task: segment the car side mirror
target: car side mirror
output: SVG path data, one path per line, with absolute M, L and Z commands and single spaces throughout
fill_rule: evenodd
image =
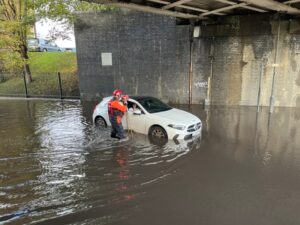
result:
M 135 109 L 137 110 L 134 110 L 133 114 L 136 115 L 141 115 L 142 113 L 143 112 L 139 109 Z

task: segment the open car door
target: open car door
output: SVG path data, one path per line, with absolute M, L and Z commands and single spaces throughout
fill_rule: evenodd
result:
M 122 122 L 124 129 L 131 130 L 138 133 L 146 134 L 146 115 L 138 104 L 129 100 L 128 101 L 128 110 L 125 114 L 123 118 Z

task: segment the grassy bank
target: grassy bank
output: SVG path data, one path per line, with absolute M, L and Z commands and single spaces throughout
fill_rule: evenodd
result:
M 30 60 L 30 67 L 32 74 L 33 82 L 28 85 L 28 94 L 38 96 L 55 96 L 59 95 L 59 91 L 57 71 L 61 73 L 61 77 L 63 93 L 64 96 L 79 96 L 78 80 L 77 73 L 77 68 L 76 53 L 70 52 L 32 52 L 29 54 Z M 0 95 L 7 95 L 24 94 L 24 83 L 22 75 L 17 75 L 10 78 L 4 82 L 0 82 Z
M 50 73 L 59 71 L 62 73 L 76 73 L 77 71 L 76 53 L 70 52 L 32 52 L 29 54 L 30 60 L 30 67 L 33 74 Z

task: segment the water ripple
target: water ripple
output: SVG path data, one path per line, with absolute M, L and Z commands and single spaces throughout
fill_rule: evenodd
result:
M 175 166 L 171 167 L 167 164 L 181 157 L 193 149 L 193 144 L 176 144 L 172 141 L 166 141 L 149 139 L 148 136 L 130 133 L 130 141 L 123 143 L 110 139 L 110 129 L 99 130 L 94 128 L 90 122 L 84 117 L 80 102 L 31 101 L 17 103 L 19 112 L 15 112 L 14 106 L 6 106 L 7 111 L 2 111 L 1 116 L 13 122 L 9 124 L 0 118 L 3 136 L 0 149 L 0 202 L 0 223 L 10 223 L 15 220 L 19 224 L 23 224 L 47 221 L 54 221 L 71 216 L 84 214 L 93 216 L 87 219 L 82 218 L 83 221 L 101 221 L 105 218 L 113 222 L 116 214 L 121 218 L 129 214 L 128 209 L 135 209 L 135 204 L 128 206 L 128 202 L 134 202 L 148 193 L 145 187 L 162 181 L 170 176 L 179 168 Z M 107 209 L 116 207 L 122 209 L 115 213 L 113 209 L 104 215 L 97 215 L 95 219 L 94 210 L 98 208 Z M 145 172 L 140 172 L 143 167 Z M 13 132 L 15 138 L 11 138 Z

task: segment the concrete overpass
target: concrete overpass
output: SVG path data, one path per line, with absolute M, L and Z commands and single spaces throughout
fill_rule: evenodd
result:
M 86 0 L 87 2 L 91 2 L 104 4 L 141 11 L 149 13 L 153 13 L 181 18 L 199 20 L 203 20 L 213 16 L 238 15 L 244 14 L 276 12 L 289 14 L 296 16 L 300 16 L 300 0 L 181 0 L 177 1 L 155 0 Z
M 131 0 L 127 1 L 105 0 L 90 0 L 90 2 L 102 3 L 127 9 L 108 12 L 92 13 L 79 13 L 75 25 L 76 40 L 81 94 L 83 98 L 97 98 L 110 94 L 112 89 L 121 88 L 129 94 L 152 95 L 171 103 L 211 104 L 218 105 L 276 106 L 300 107 L 300 27 L 299 16 L 300 0 L 286 1 L 260 0 L 237 1 L 221 0 L 183 0 L 171 2 L 163 0 Z

